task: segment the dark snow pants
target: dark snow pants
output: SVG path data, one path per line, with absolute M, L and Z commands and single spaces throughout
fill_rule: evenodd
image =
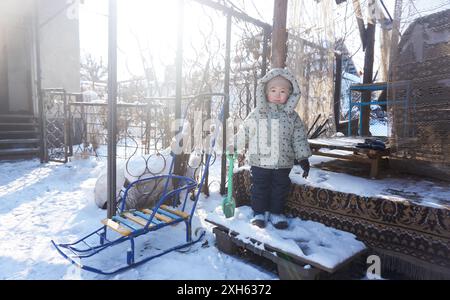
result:
M 291 182 L 289 176 L 291 169 L 268 169 L 252 166 L 251 171 L 252 184 L 251 191 L 251 205 L 255 214 L 260 214 L 267 211 L 274 214 L 282 214 L 284 210 L 285 205 L 290 188 Z

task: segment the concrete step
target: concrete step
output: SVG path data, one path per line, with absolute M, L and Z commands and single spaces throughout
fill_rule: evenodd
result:
M 39 153 L 39 149 L 38 147 L 35 147 L 31 148 L 25 148 L 7 149 L 0 149 L 0 156 L 13 156 L 18 155 L 33 154 L 37 154 Z
M 20 134 L 37 134 L 38 132 L 38 130 L 37 129 L 34 129 L 30 130 L 0 130 L 0 134 L 13 134 L 11 135 Z
M 9 144 L 34 144 L 39 142 L 39 139 L 35 138 L 30 138 L 26 139 L 0 139 L 0 145 Z
M 0 119 L 15 119 L 13 118 L 22 119 L 32 119 L 37 118 L 33 115 L 29 114 L 0 114 Z
M 0 122 L 0 126 L 34 126 L 39 125 L 36 122 L 32 121 L 28 122 Z
M 36 129 L 30 130 L 0 130 L 0 140 L 8 140 L 27 139 L 34 139 L 39 138 L 39 133 Z

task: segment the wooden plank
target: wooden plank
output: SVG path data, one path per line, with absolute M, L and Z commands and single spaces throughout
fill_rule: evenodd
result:
M 161 205 L 161 208 L 171 213 L 181 217 L 185 219 L 188 219 L 190 215 L 188 213 L 177 210 L 173 210 L 171 209 L 166 205 Z
M 130 220 L 125 219 L 120 216 L 113 216 L 112 220 L 120 223 L 120 224 L 125 226 L 135 231 L 142 229 L 142 227 L 138 224 L 135 223 Z
M 378 150 L 366 148 L 362 148 L 356 147 L 358 143 L 364 143 L 364 141 L 356 141 L 352 143 L 348 141 L 331 140 L 319 140 L 309 139 L 310 148 L 318 150 L 322 148 L 326 148 L 332 150 L 336 150 L 355 151 L 365 153 L 369 152 L 374 153 L 378 153 L 383 156 L 386 156 L 390 154 L 390 150 L 388 146 L 383 150 Z
M 357 148 L 359 153 L 363 153 L 367 155 L 369 157 L 378 157 L 389 156 L 390 154 L 390 149 L 388 148 L 383 150 L 379 150 L 363 148 Z
M 157 219 L 162 221 L 166 223 L 168 223 L 172 221 L 173 219 L 166 216 L 162 215 L 158 213 L 156 213 L 155 216 Z M 154 212 L 152 210 L 148 209 L 143 209 L 142 212 L 144 212 L 146 214 L 150 215 Z
M 123 216 L 132 221 L 142 226 L 146 226 L 146 225 L 148 221 L 144 219 L 129 212 L 125 212 L 124 211 Z M 149 227 L 153 226 L 151 225 L 151 223 Z
M 352 255 L 340 263 L 331 268 L 324 266 L 319 263 L 297 255 L 284 250 L 282 250 L 267 243 L 263 243 L 253 238 L 249 238 L 252 243 L 260 244 L 264 244 L 264 249 L 272 253 L 274 252 L 277 253 L 277 256 L 281 254 L 282 255 L 287 256 L 291 259 L 293 263 L 302 264 L 308 264 L 318 269 L 325 271 L 329 273 L 333 273 L 349 263 L 355 258 L 359 256 L 367 251 L 367 249 L 364 249 L 359 252 Z M 233 238 L 240 233 L 234 231 L 223 225 L 207 219 L 204 220 L 208 222 L 229 233 L 231 239 Z
M 335 158 L 354 161 L 365 163 L 370 163 L 371 159 L 368 159 L 370 158 L 364 156 L 350 155 L 342 155 L 331 153 L 321 152 L 317 151 L 313 151 L 313 155 L 317 155 L 322 156 Z
M 378 158 L 374 159 L 371 159 L 371 164 L 370 177 L 373 178 L 377 178 L 379 173 L 379 167 L 380 159 Z
M 149 219 L 150 221 L 150 215 L 145 213 L 141 211 L 136 211 L 132 213 L 148 221 Z M 156 225 L 158 225 L 166 222 L 164 222 L 160 220 L 155 217 L 154 217 L 151 222 Z
M 317 279 L 318 275 L 324 271 L 313 267 L 308 269 L 304 269 L 305 263 L 298 264 L 279 256 L 276 254 L 260 248 L 258 243 L 256 246 L 252 243 L 246 243 L 232 236 L 230 236 L 226 230 L 222 230 L 218 227 L 214 227 L 213 232 L 216 236 L 216 245 L 219 250 L 230 255 L 239 255 L 238 247 L 241 247 L 249 250 L 255 255 L 268 259 L 277 265 L 278 275 L 281 280 L 308 280 Z
M 159 207 L 158 212 L 161 213 L 163 215 L 168 217 L 174 220 L 177 219 L 183 219 L 180 217 L 179 216 L 167 211 L 160 208 Z
M 357 149 L 359 149 L 358 148 L 352 145 L 345 145 L 347 146 L 341 145 L 334 145 L 315 143 L 310 143 L 310 147 L 313 149 L 317 149 L 318 150 L 322 148 L 326 148 L 332 150 L 338 150 L 353 151 Z
M 364 143 L 366 138 L 367 137 L 336 137 L 332 138 L 324 138 L 308 139 L 309 144 L 316 144 L 322 146 L 337 146 L 350 147 L 354 147 L 359 143 Z
M 107 226 L 113 230 L 124 236 L 127 236 L 131 234 L 131 232 L 129 229 L 122 226 L 118 223 L 110 219 L 104 219 L 100 222 L 103 224 Z

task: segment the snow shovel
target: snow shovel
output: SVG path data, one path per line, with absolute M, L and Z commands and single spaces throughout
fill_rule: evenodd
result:
M 222 206 L 223 212 L 226 218 L 230 218 L 234 216 L 235 208 L 236 204 L 234 199 L 233 198 L 232 193 L 233 187 L 232 183 L 233 169 L 234 165 L 235 155 L 228 154 L 229 167 L 228 174 L 228 189 L 227 196 L 224 198 L 222 202 Z

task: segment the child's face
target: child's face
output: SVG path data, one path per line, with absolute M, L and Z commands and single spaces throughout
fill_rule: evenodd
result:
M 271 85 L 268 87 L 267 94 L 267 101 L 271 103 L 278 104 L 284 104 L 286 103 L 290 93 L 289 88 L 286 87 L 281 85 Z

